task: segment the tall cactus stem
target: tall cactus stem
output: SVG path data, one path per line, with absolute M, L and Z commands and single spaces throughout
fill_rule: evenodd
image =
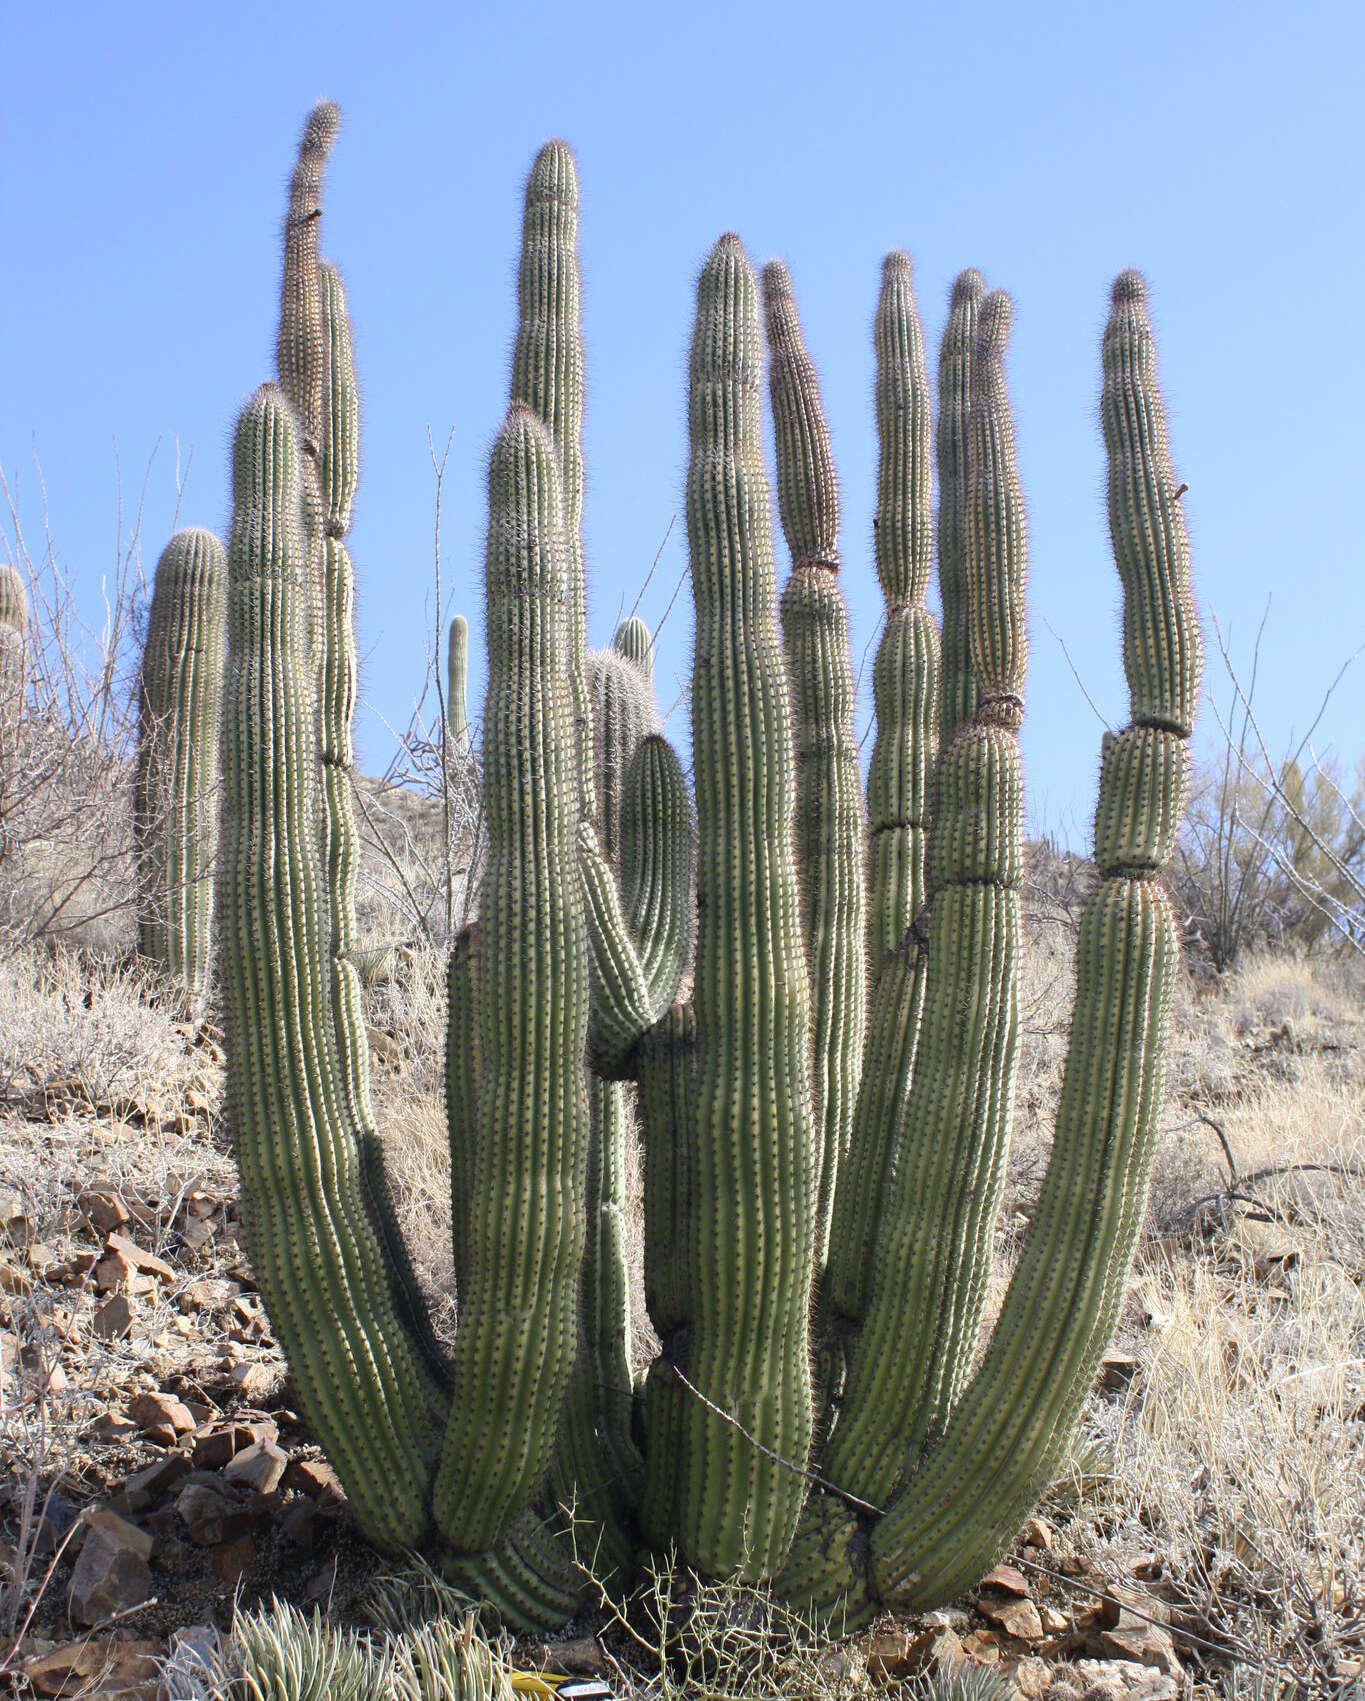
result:
M 825 1263 L 836 1174 L 849 1147 L 863 1048 L 867 1001 L 863 868 L 864 817 L 858 747 L 854 719 L 855 692 L 845 600 L 839 582 L 839 503 L 833 456 L 815 369 L 808 355 L 786 266 L 774 260 L 762 272 L 780 513 L 793 567 L 781 599 L 780 612 L 794 705 L 797 770 L 796 840 L 802 890 L 802 921 L 812 1000 L 813 1109 L 821 1148 L 815 1241 L 818 1268 Z
M 932 544 L 928 382 L 910 258 L 897 250 L 885 259 L 874 329 L 879 457 L 875 543 L 879 577 L 886 600 L 886 622 L 874 665 L 873 694 L 878 728 L 868 775 L 868 939 L 873 988 L 849 1149 L 836 1183 L 824 1298 L 845 1323 L 860 1324 L 866 1305 L 869 1271 L 915 1063 L 924 993 L 922 941 L 910 931 L 926 900 L 925 853 L 935 742 L 938 645 L 934 623 L 924 604 Z
M 410 1330 L 414 1348 L 425 1368 L 429 1398 L 436 1402 L 449 1388 L 449 1366 L 435 1335 L 428 1309 L 399 1228 L 370 1091 L 368 1033 L 364 1017 L 362 984 L 356 965 L 356 896 L 360 851 L 353 804 L 355 765 L 353 724 L 357 690 L 354 570 L 345 539 L 359 476 L 359 405 L 349 320 L 343 286 L 337 268 L 323 260 L 317 266 L 324 388 L 316 470 L 322 501 L 322 538 L 311 547 L 320 552 L 321 586 L 319 743 L 323 849 L 327 878 L 330 965 L 337 1054 L 347 1113 L 360 1151 L 364 1189 L 375 1231 L 383 1243 L 396 1306 Z
M 451 756 L 458 761 L 469 753 L 470 739 L 467 699 L 468 623 L 463 615 L 457 614 L 451 619 L 448 636 L 446 726 Z
M 227 1113 L 241 1179 L 248 1249 L 272 1325 L 294 1371 L 301 1406 L 345 1484 L 362 1529 L 385 1547 L 402 1550 L 420 1543 L 429 1523 L 428 1481 L 439 1436 L 425 1369 L 395 1308 L 385 1249 L 371 1222 L 355 1133 L 348 1118 L 337 1058 L 328 959 L 325 874 L 318 848 L 316 731 L 318 679 L 308 632 L 311 592 L 303 525 L 297 425 L 280 390 L 266 385 L 244 410 L 234 444 L 234 511 L 229 557 L 229 656 L 224 695 L 224 807 L 219 910 L 228 1058 Z
M 980 381 L 973 404 L 969 560 L 973 657 L 981 687 L 982 709 L 942 754 L 931 860 L 925 1003 L 914 1076 L 872 1259 L 863 1328 L 851 1352 L 844 1414 L 826 1453 L 828 1475 L 843 1488 L 876 1505 L 886 1504 L 911 1457 L 941 1429 L 973 1359 L 989 1273 L 994 1222 L 1003 1183 L 1018 1043 L 1019 887 L 1022 876 L 1022 785 L 1016 734 L 1023 687 L 1024 526 L 1003 364 L 1009 302 L 997 294 L 984 304 L 977 358 Z
M 201 528 L 178 531 L 157 562 L 140 682 L 138 755 L 134 780 L 134 818 L 138 900 L 138 937 L 140 953 L 161 965 L 195 997 L 207 992 L 211 963 L 214 877 L 218 838 L 219 729 L 227 618 L 227 558 L 219 538 Z
M 589 971 L 582 896 L 577 865 L 576 732 L 568 675 L 573 623 L 558 457 L 546 426 L 530 408 L 514 404 L 492 451 L 486 576 L 489 677 L 483 748 L 487 851 L 479 908 L 480 1054 L 483 1066 L 470 1186 L 470 1218 L 474 1240 L 454 1357 L 454 1385 L 435 1492 L 436 1516 L 448 1541 L 463 1552 L 492 1548 L 527 1504 L 550 1463 L 576 1349 L 578 1280 L 585 1242 L 589 1115 L 583 1059 L 587 1042 Z
M 711 1573 L 768 1576 L 789 1545 L 804 1496 L 804 1479 L 786 1462 L 805 1460 L 812 1433 L 811 1379 L 806 1340 L 818 1176 L 815 1133 L 809 1100 L 808 997 L 793 838 L 795 794 L 791 707 L 777 624 L 768 490 L 760 437 L 761 352 L 756 281 L 737 237 L 719 241 L 701 273 L 690 372 L 687 514 L 697 629 L 693 676 L 693 741 L 698 820 L 698 926 L 695 973 L 696 1091 L 689 1113 L 698 1206 L 686 1255 L 685 1316 L 668 1335 L 650 1377 L 648 1468 L 673 1478 L 664 1492 L 646 1487 L 646 1512 L 670 1500 L 677 1511 L 674 1529 L 648 1533 L 676 1539 L 690 1562 Z
M 1056 1470 L 1116 1319 L 1144 1207 L 1161 1103 L 1165 1045 L 1178 950 L 1174 917 L 1156 874 L 1171 853 L 1179 821 L 1188 728 L 1199 686 L 1199 639 L 1142 278 L 1131 271 L 1117 278 L 1103 345 L 1103 414 L 1110 460 L 1111 526 L 1124 597 L 1124 634 L 1133 726 L 1105 742 L 1094 836 L 1101 880 L 1081 919 L 1071 1033 L 1049 1164 L 1032 1224 L 986 1355 L 949 1421 L 946 1431 L 872 1535 L 872 1566 L 877 1591 L 886 1603 L 910 1612 L 951 1597 L 990 1567 Z M 1138 507 L 1152 523 L 1131 523 Z
M 555 138 L 541 147 L 526 182 L 518 286 L 519 315 L 513 354 L 511 400 L 532 407 L 548 427 L 560 469 L 567 553 L 566 572 L 570 617 L 569 669 L 578 732 L 580 810 L 585 820 L 593 820 L 592 754 L 594 747 L 586 658 L 586 587 L 583 538 L 584 465 L 582 443 L 584 396 L 584 369 L 580 314 L 581 287 L 577 243 L 579 194 L 576 162 L 569 146 Z
M 318 263 L 323 179 L 328 157 L 340 127 L 340 109 L 330 100 L 316 103 L 306 121 L 291 180 L 284 236 L 284 257 L 277 350 L 277 371 L 281 387 L 299 422 L 306 534 L 311 538 L 321 532 L 322 499 L 320 464 L 326 397 L 326 352 Z
M 968 435 L 972 398 L 972 362 L 978 317 L 986 292 L 985 280 L 975 268 L 960 272 L 952 285 L 948 319 L 941 342 L 938 375 L 939 404 L 936 443 L 939 490 L 937 538 L 939 588 L 942 611 L 939 737 L 944 747 L 976 710 L 976 689 L 971 667 L 968 588 L 966 584 Z
M 886 602 L 886 622 L 873 670 L 877 728 L 868 777 L 868 949 L 874 982 L 885 954 L 900 948 L 925 899 L 924 863 L 938 674 L 938 637 L 924 602 L 932 559 L 932 460 L 929 391 L 923 339 L 908 256 L 898 250 L 886 256 L 875 322 L 877 364 L 876 407 L 880 450 L 875 529 L 877 571 Z

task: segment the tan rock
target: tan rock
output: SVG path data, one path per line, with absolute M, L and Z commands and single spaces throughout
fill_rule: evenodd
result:
M 249 1487 L 262 1494 L 272 1493 L 284 1477 L 289 1462 L 288 1456 L 273 1440 L 266 1439 L 257 1442 L 235 1454 L 223 1471 L 225 1480 Z
M 292 1458 L 283 1478 L 283 1487 L 302 1493 L 325 1504 L 339 1502 L 345 1498 L 344 1490 L 336 1473 L 326 1461 Z
M 1028 1701 L 1040 1701 L 1048 1688 L 1051 1678 L 1051 1668 L 1046 1661 L 1036 1656 L 1027 1656 L 1006 1668 L 1005 1675 L 1011 1678 L 1020 1694 Z
M 1043 1639 L 1045 1632 L 1037 1607 L 1031 1600 L 1014 1595 L 982 1590 L 977 1603 L 979 1612 L 1009 1635 L 1026 1642 L 1035 1642 Z
M 175 1281 L 175 1272 L 171 1266 L 159 1257 L 143 1249 L 127 1236 L 115 1232 L 108 1235 L 106 1241 L 106 1251 L 124 1257 L 140 1273 L 150 1275 L 167 1282 Z
M 27 1659 L 23 1664 L 24 1675 L 37 1694 L 49 1697 L 79 1694 L 83 1696 L 125 1694 L 150 1683 L 153 1694 L 158 1676 L 158 1644 L 148 1641 L 119 1641 L 112 1638 L 83 1638 Z
M 95 1313 L 92 1323 L 93 1332 L 102 1339 L 111 1340 L 126 1338 L 131 1331 L 134 1315 L 132 1301 L 127 1294 L 114 1294 Z
M 1100 1631 L 1096 1641 L 1096 1652 L 1107 1658 L 1153 1667 L 1179 1681 L 1184 1676 L 1184 1668 L 1177 1655 L 1171 1633 L 1165 1626 L 1150 1623 L 1125 1611 L 1117 1625 Z
M 155 1391 L 138 1394 L 129 1404 L 129 1415 L 146 1431 L 158 1426 L 170 1430 L 172 1439 L 179 1435 L 192 1432 L 196 1426 L 193 1416 L 182 1402 L 165 1392 Z
M 1017 1596 L 1029 1596 L 1030 1586 L 1022 1571 L 1008 1563 L 1000 1563 L 982 1579 L 979 1586 L 982 1590 Z
M 96 1232 L 102 1236 L 122 1229 L 130 1222 L 130 1213 L 118 1192 L 111 1188 L 85 1188 L 77 1197 L 78 1208 L 83 1212 Z

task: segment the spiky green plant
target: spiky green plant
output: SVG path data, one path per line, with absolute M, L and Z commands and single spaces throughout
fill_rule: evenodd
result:
M 140 679 L 139 738 L 134 797 L 135 846 L 138 868 L 138 949 L 196 993 L 204 992 L 210 969 L 218 807 L 219 730 L 226 633 L 227 565 L 222 542 L 210 531 L 190 527 L 175 534 L 157 563 Z
M 879 725 L 868 782 L 865 873 L 833 457 L 786 271 L 765 276 L 781 516 L 794 559 L 781 622 L 761 427 L 762 344 L 757 283 L 737 236 L 723 236 L 701 272 L 689 373 L 687 512 L 696 631 L 692 685 L 695 876 L 690 802 L 676 755 L 609 686 L 645 641 L 628 631 L 609 665 L 586 656 L 577 172 L 562 142 L 542 149 L 527 184 L 512 401 L 490 464 L 483 789 L 488 855 L 478 913 L 451 953 L 447 1082 L 459 1329 L 451 1361 L 437 1347 L 395 1233 L 363 1074 L 364 1034 L 351 984 L 347 814 L 334 772 L 354 652 L 328 433 L 349 375 L 341 300 L 316 267 L 320 135 L 336 125 L 310 120 L 291 201 L 284 316 L 321 322 L 322 387 L 302 358 L 289 395 L 265 388 L 242 415 L 235 452 L 224 928 L 230 1100 L 253 1264 L 306 1411 L 343 1477 L 363 1529 L 389 1549 L 425 1548 L 449 1578 L 517 1625 L 553 1623 L 574 1610 L 594 1564 L 623 1568 L 641 1537 L 704 1573 L 777 1586 L 812 1610 L 858 1622 L 878 1607 L 940 1603 L 983 1574 L 1048 1481 L 1110 1332 L 1142 1210 L 1156 1120 L 1176 939 L 1159 878 L 1179 818 L 1200 655 L 1142 280 L 1119 278 L 1104 344 L 1104 416 L 1133 726 L 1106 741 L 1095 827 L 1100 881 L 1080 928 L 1076 1011 L 1051 1160 L 1035 1219 L 989 1345 L 977 1342 L 1008 1137 L 1018 1033 L 1026 537 L 1004 363 L 1011 304 L 968 272 L 957 281 L 942 361 L 940 565 L 950 626 L 943 657 L 925 599 L 932 558 L 932 438 L 924 346 L 906 256 L 887 259 L 876 323 L 879 472 L 875 552 L 887 613 L 873 684 Z M 662 1346 L 640 1390 L 630 1388 L 616 1136 L 604 1088 L 634 1081 L 644 1133 L 646 1305 Z

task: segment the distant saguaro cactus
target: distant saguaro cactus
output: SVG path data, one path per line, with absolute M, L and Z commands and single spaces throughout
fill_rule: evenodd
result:
M 451 754 L 456 759 L 466 756 L 470 747 L 470 737 L 467 702 L 468 622 L 463 615 L 457 614 L 451 620 L 448 639 L 446 722 Z
M 210 969 L 215 861 L 217 842 L 219 722 L 226 633 L 227 571 L 224 547 L 212 532 L 193 527 L 176 533 L 158 560 L 141 672 L 134 820 L 138 883 L 138 949 L 198 994 L 204 991 Z
M 360 1526 L 387 1548 L 426 1547 L 450 1577 L 520 1627 L 561 1622 L 584 1596 L 584 1540 L 616 1571 L 646 1542 L 702 1572 L 761 1581 L 852 1626 L 880 1609 L 940 1605 L 982 1576 L 1052 1478 L 1114 1322 L 1142 1212 L 1161 1095 L 1176 930 L 1158 877 L 1179 821 L 1201 655 L 1142 279 L 1118 278 L 1103 346 L 1103 413 L 1133 726 L 1105 739 L 1094 836 L 1100 879 L 1080 925 L 1076 1004 L 1049 1165 L 1034 1220 L 989 1343 L 979 1342 L 1009 1135 L 1019 1034 L 1027 535 L 1004 366 L 1012 303 L 971 271 L 957 278 L 939 370 L 940 572 L 948 631 L 942 648 L 928 607 L 935 452 L 924 343 L 907 255 L 886 258 L 875 324 L 878 473 L 874 554 L 886 612 L 873 683 L 878 730 L 863 804 L 832 446 L 786 268 L 764 273 L 779 509 L 793 564 L 780 605 L 762 427 L 763 345 L 758 283 L 737 235 L 722 236 L 700 272 L 689 366 L 687 516 L 696 634 L 692 671 L 692 799 L 648 698 L 648 631 L 627 621 L 606 656 L 586 652 L 577 168 L 561 141 L 541 149 L 526 186 L 511 404 L 490 457 L 485 579 L 488 668 L 482 792 L 488 847 L 477 922 L 460 930 L 450 962 L 447 1088 L 458 1331 L 451 1355 L 436 1343 L 388 1208 L 363 1069 L 365 1034 L 345 947 L 354 924 L 351 835 L 342 789 L 354 653 L 344 529 L 357 460 L 337 402 L 353 387 L 340 287 L 316 257 L 321 159 L 336 123 L 330 106 L 309 120 L 291 201 L 284 316 L 306 321 L 315 296 L 327 360 L 255 395 L 235 440 L 223 949 L 232 1119 L 252 1262 L 306 1414 L 344 1478 Z M 661 1348 L 636 1387 L 622 1245 L 621 1083 L 634 1082 L 643 1129 L 646 1305 Z M 326 537 L 322 619 L 314 573 Z
M 0 564 L 0 764 L 8 760 L 19 722 L 25 679 L 25 656 L 28 620 L 28 598 L 23 578 L 15 567 Z

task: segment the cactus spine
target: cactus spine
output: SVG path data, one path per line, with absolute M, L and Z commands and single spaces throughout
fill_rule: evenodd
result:
M 221 542 L 209 531 L 188 528 L 174 535 L 157 563 L 142 663 L 139 702 L 139 738 L 134 797 L 135 846 L 138 868 L 138 949 L 197 995 L 206 991 L 210 968 L 218 802 L 219 728 L 227 614 L 227 561 Z
M 483 783 L 489 851 L 477 922 L 459 933 L 451 961 L 447 1093 L 460 1324 L 451 1364 L 437 1351 L 386 1209 L 349 962 L 352 852 L 345 801 L 354 664 L 346 526 L 354 475 L 353 388 L 340 284 L 316 262 L 317 185 L 336 115 L 309 123 L 292 194 L 284 305 L 299 421 L 278 390 L 259 392 L 237 434 L 223 944 L 231 1047 L 230 1096 L 253 1259 L 304 1404 L 370 1535 L 392 1547 L 428 1542 L 449 1572 L 519 1626 L 562 1620 L 580 1598 L 563 1508 L 571 1495 L 622 1567 L 641 1534 L 704 1571 L 763 1579 L 852 1623 L 878 1606 L 939 1603 L 982 1574 L 1049 1477 L 1115 1317 L 1150 1165 L 1175 938 L 1157 876 L 1179 822 L 1200 652 L 1141 279 L 1119 278 L 1104 346 L 1104 416 L 1133 725 L 1105 742 L 1095 833 L 1101 881 L 1082 922 L 1072 1039 L 1044 1195 L 998 1324 L 972 1376 L 1009 1126 L 1017 1039 L 1025 534 L 1003 360 L 1011 307 L 971 272 L 957 279 L 941 360 L 939 558 L 946 618 L 943 659 L 927 608 L 933 461 L 925 354 L 907 257 L 887 257 L 877 315 L 877 565 L 888 612 L 873 683 L 879 724 L 868 785 L 865 875 L 832 453 L 786 270 L 765 273 L 780 510 L 794 561 L 780 627 L 761 436 L 758 286 L 737 237 L 722 237 L 700 275 L 690 368 L 687 521 L 697 629 L 692 691 L 697 864 L 686 785 L 648 705 L 649 632 L 632 619 L 590 664 L 585 647 L 576 170 L 562 142 L 542 149 L 527 184 L 512 406 L 491 456 L 486 581 L 489 660 Z M 633 1413 L 621 1234 L 621 1080 L 636 1083 L 644 1139 L 646 1302 L 662 1346 Z M 673 1003 L 690 959 L 691 998 Z

